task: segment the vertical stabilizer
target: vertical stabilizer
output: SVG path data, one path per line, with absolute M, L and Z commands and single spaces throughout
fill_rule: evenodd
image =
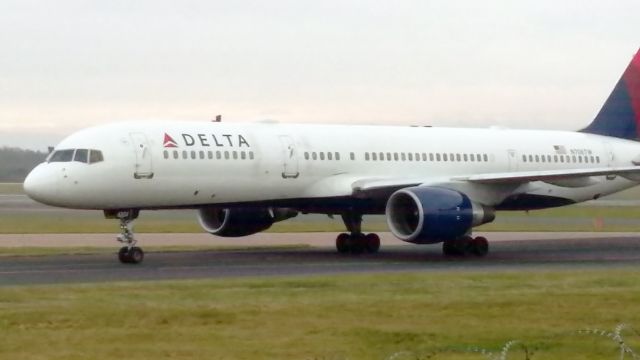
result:
M 590 125 L 581 131 L 582 132 L 602 135 L 633 140 L 640 140 L 640 49 L 636 54 L 618 82 L 596 117 Z

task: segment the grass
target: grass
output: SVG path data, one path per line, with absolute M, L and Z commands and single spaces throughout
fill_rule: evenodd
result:
M 530 359 L 618 359 L 617 345 L 610 338 L 577 332 L 588 327 L 611 330 L 619 323 L 640 324 L 640 283 L 636 269 L 588 271 L 553 271 L 522 273 L 477 272 L 378 274 L 300 278 L 276 278 L 48 286 L 1 288 L 0 295 L 0 358 L 17 359 L 386 359 L 486 359 L 472 349 L 483 349 L 498 353 L 509 340 L 517 340 L 531 352 Z M 623 332 L 627 344 L 640 351 L 639 335 L 631 329 Z M 525 359 L 522 349 L 514 346 L 508 359 Z
M 0 194 L 7 194 L 5 195 L 14 194 L 22 194 L 24 193 L 23 188 L 21 183 L 0 183 Z

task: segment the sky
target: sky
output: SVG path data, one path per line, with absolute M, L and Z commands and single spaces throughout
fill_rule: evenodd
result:
M 392 1 L 318 0 L 219 1 L 167 0 L 1 0 L 0 5 L 0 145 L 44 150 L 80 128 L 117 121 L 162 119 L 206 122 L 221 113 L 225 122 L 270 120 L 285 122 L 420 125 L 468 127 L 502 126 L 506 127 L 575 130 L 585 126 L 592 120 L 640 45 L 640 1 L 529 0 L 396 0 Z

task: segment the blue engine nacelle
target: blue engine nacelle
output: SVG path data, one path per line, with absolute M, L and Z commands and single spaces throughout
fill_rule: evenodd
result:
M 205 207 L 198 210 L 198 220 L 203 229 L 211 234 L 223 237 L 239 237 L 251 235 L 268 229 L 273 223 L 285 220 L 296 216 L 297 212 L 287 208 L 225 208 Z
M 423 186 L 425 187 L 413 187 L 399 190 L 392 194 L 387 203 L 386 210 L 387 222 L 391 232 L 398 238 L 407 242 L 422 244 L 435 243 L 455 239 L 463 236 L 469 232 L 472 227 L 493 221 L 495 217 L 493 209 L 474 203 L 464 194 L 457 191 L 445 188 Z

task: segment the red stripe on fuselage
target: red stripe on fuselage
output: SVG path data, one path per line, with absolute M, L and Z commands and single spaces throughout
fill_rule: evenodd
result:
M 634 113 L 638 138 L 640 138 L 640 51 L 638 51 L 634 57 L 623 75 L 623 79 L 627 88 L 631 101 L 631 106 Z

